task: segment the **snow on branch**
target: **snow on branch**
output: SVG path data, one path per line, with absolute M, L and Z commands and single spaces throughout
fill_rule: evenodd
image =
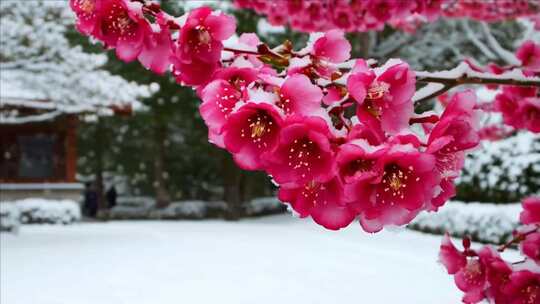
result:
M 56 110 L 40 114 L 31 115 L 27 116 L 9 115 L 5 115 L 4 113 L 0 113 L 0 124 L 22 124 L 36 122 L 40 122 L 45 121 L 52 120 L 64 113 L 61 111 Z
M 416 102 L 421 102 L 442 94 L 454 87 L 465 84 L 496 84 L 522 86 L 535 86 L 540 87 L 540 77 L 526 77 L 520 69 L 514 69 L 498 75 L 485 72 L 480 72 L 473 70 L 467 63 L 463 62 L 452 70 L 433 72 L 420 71 L 416 72 L 417 81 L 427 83 L 428 85 L 419 90 L 412 99 Z

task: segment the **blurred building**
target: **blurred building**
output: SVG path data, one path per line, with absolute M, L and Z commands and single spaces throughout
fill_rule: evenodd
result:
M 76 137 L 77 127 L 77 118 L 76 113 L 67 113 L 58 109 L 56 105 L 28 88 L 21 89 L 15 86 L 4 77 L 0 77 L 0 153 L 0 200 L 4 201 L 32 197 L 79 200 L 84 185 L 76 181 L 77 141 Z
M 83 186 L 76 178 L 77 155 L 77 128 L 79 117 L 86 114 L 95 115 L 130 115 L 132 111 L 131 104 L 121 103 L 106 103 L 101 107 L 97 107 L 86 104 L 84 100 L 74 104 L 58 102 L 35 90 L 15 71 L 2 70 L 0 74 L 0 201 L 7 201 L 32 197 L 56 199 L 69 199 L 77 201 L 81 198 Z

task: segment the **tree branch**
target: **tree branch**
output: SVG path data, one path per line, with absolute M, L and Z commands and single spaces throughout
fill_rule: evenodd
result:
M 488 73 L 473 71 L 467 63 L 461 63 L 459 66 L 449 71 L 435 72 L 417 72 L 417 81 L 430 84 L 418 91 L 412 99 L 416 102 L 422 102 L 442 94 L 455 87 L 460 85 L 471 84 L 480 84 L 485 85 L 489 84 L 523 86 L 529 86 L 540 87 L 540 77 L 526 77 L 518 68 L 499 75 Z M 441 85 L 431 85 L 433 82 Z

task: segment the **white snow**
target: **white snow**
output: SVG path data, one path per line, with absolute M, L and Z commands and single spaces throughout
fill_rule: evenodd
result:
M 257 32 L 262 36 L 267 36 L 271 34 L 280 34 L 285 33 L 286 30 L 284 26 L 275 26 L 269 23 L 265 18 L 260 18 L 257 24 Z
M 216 220 L 200 221 L 131 221 L 100 223 L 86 223 L 68 226 L 23 226 L 18 235 L 0 234 L 0 302 L 8 304 L 96 304 L 134 304 L 201 303 L 266 304 L 285 303 L 304 304 L 353 303 L 452 304 L 459 303 L 462 295 L 454 285 L 452 278 L 436 260 L 441 237 L 404 230 L 400 232 L 383 232 L 373 235 L 362 232 L 358 224 L 338 232 L 325 230 L 308 220 L 298 220 L 287 214 L 232 222 Z

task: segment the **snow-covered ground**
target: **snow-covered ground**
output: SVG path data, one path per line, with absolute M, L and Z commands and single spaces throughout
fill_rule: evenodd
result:
M 67 226 L 42 225 L 22 227 L 18 235 L 4 233 L 0 235 L 0 303 L 5 304 L 107 304 L 228 303 L 241 304 L 310 303 L 377 303 L 452 304 L 459 303 L 461 295 L 454 285 L 451 278 L 437 261 L 437 252 L 441 237 L 405 230 L 383 232 L 373 235 L 365 234 L 357 224 L 338 232 L 327 231 L 307 220 L 299 220 L 287 214 L 246 220 L 235 223 L 217 220 L 197 221 L 129 221 L 102 223 L 84 223 Z

